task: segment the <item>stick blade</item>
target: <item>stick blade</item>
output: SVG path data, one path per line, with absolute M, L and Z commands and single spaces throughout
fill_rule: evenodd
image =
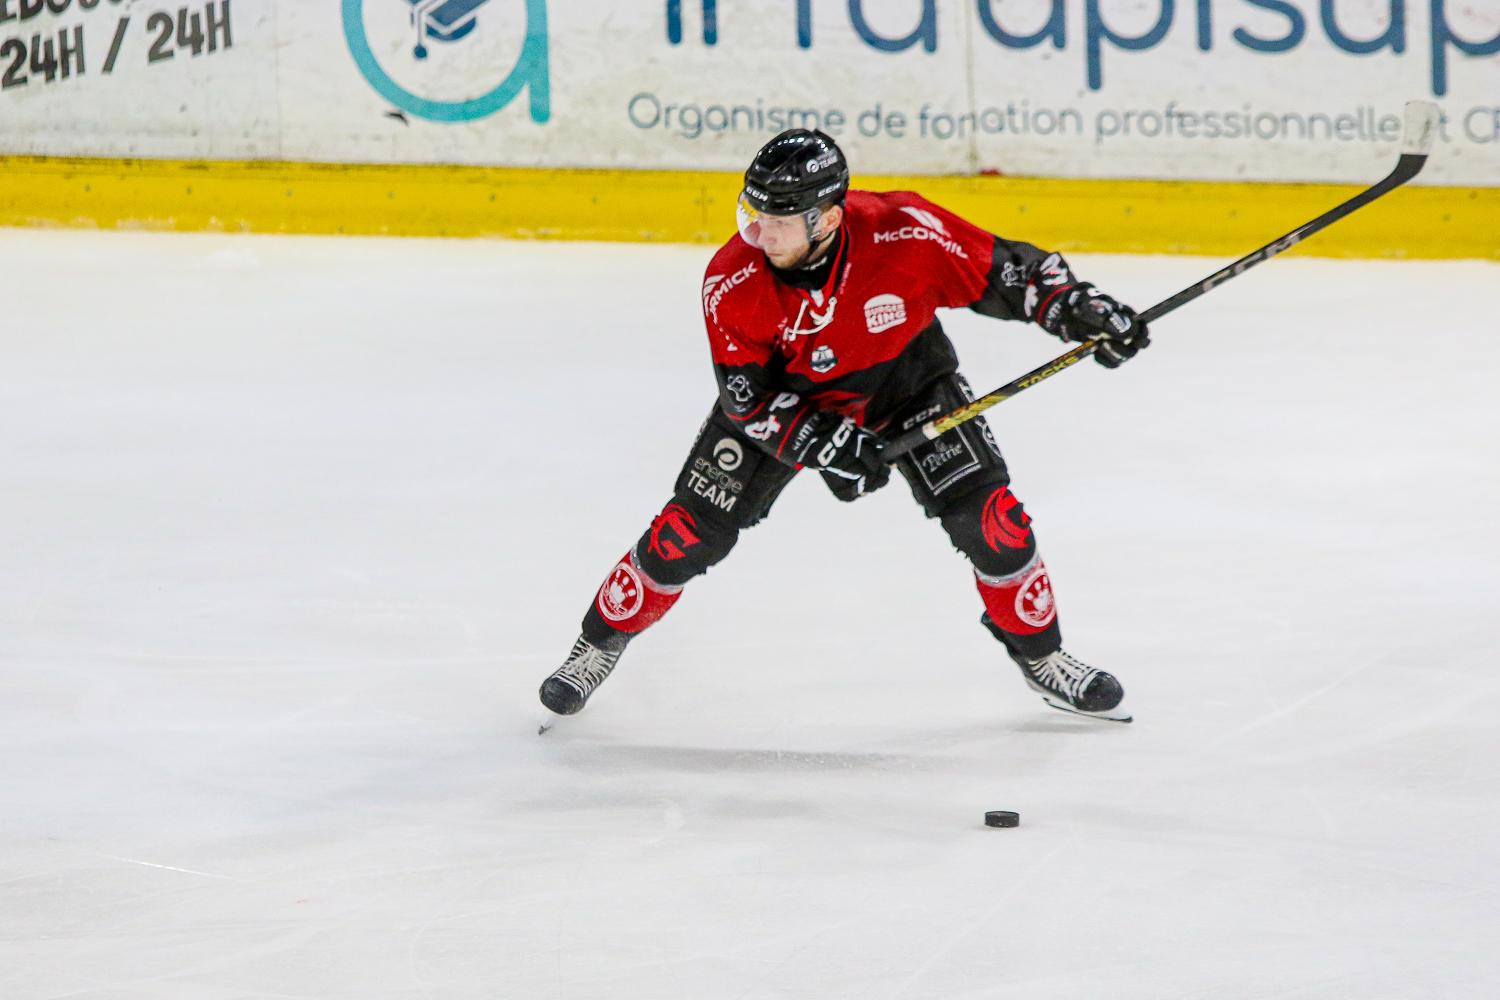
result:
M 1405 103 L 1405 118 L 1403 136 L 1402 155 L 1427 156 L 1430 152 L 1436 137 L 1441 114 L 1438 105 L 1430 101 L 1416 100 Z

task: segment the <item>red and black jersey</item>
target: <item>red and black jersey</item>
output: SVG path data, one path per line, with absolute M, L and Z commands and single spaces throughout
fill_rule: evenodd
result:
M 957 371 L 957 356 L 936 317 L 937 308 L 969 308 L 1000 319 L 1034 320 L 1055 292 L 1077 283 L 1062 258 L 1026 243 L 1003 240 L 911 192 L 849 192 L 839 241 L 821 282 L 774 270 L 765 255 L 736 235 L 715 254 L 704 276 L 702 303 L 723 409 L 755 440 L 778 458 L 796 425 L 815 409 L 837 411 L 876 429 L 934 380 Z

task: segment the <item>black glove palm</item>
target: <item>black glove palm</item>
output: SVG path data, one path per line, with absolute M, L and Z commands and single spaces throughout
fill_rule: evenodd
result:
M 1056 294 L 1038 321 L 1043 328 L 1064 340 L 1076 342 L 1099 341 L 1094 357 L 1097 362 L 1108 368 L 1115 368 L 1149 345 L 1149 333 L 1146 325 L 1129 306 L 1124 305 L 1090 285 L 1081 284 L 1064 288 Z

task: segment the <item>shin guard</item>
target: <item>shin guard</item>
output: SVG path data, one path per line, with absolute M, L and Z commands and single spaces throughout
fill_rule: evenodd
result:
M 986 610 L 986 624 L 1007 646 L 1012 652 L 1030 658 L 1043 656 L 1059 648 L 1061 641 L 1055 601 L 1047 569 L 1039 554 L 1034 555 L 1018 572 L 994 578 L 976 570 L 976 585 Z
M 663 616 L 680 597 L 683 587 L 658 584 L 640 566 L 633 550 L 626 553 L 608 574 L 583 622 L 583 635 L 592 642 L 605 648 L 622 648 L 631 637 L 647 628 Z

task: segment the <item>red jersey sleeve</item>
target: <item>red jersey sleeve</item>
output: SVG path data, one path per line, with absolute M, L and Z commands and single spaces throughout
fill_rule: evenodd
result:
M 757 284 L 767 278 L 764 262 L 747 253 L 733 240 L 717 253 L 706 270 L 702 290 L 703 313 L 722 410 L 732 419 L 755 428 L 772 428 L 779 430 L 785 426 L 781 420 L 767 418 L 769 404 L 779 395 L 767 370 L 775 342 L 765 327 L 768 321 L 757 308 Z M 764 448 L 767 444 L 766 436 L 752 435 Z
M 745 323 L 753 314 L 742 299 L 749 299 L 755 293 L 747 289 L 734 296 L 736 290 L 749 283 L 765 265 L 753 260 L 741 264 L 726 248 L 714 256 L 705 274 L 702 289 L 703 317 L 713 360 L 716 365 L 766 364 L 771 354 L 770 342 L 745 329 Z

